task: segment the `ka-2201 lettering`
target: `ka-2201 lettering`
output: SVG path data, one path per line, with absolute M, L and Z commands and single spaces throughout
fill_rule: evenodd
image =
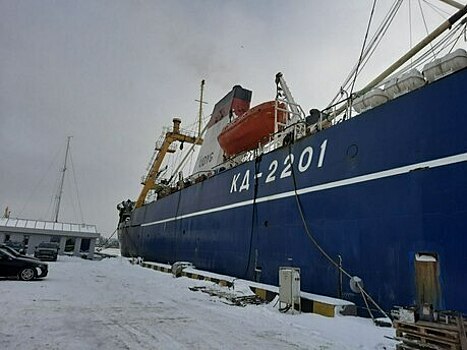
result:
M 276 181 L 277 178 L 282 179 L 286 178 L 292 175 L 292 168 L 296 159 L 295 155 L 292 153 L 287 155 L 281 163 L 277 160 L 272 160 L 269 165 L 267 174 L 263 183 L 270 183 Z M 262 172 L 253 175 L 251 180 L 250 168 L 243 173 L 238 173 L 233 176 L 230 189 L 230 193 L 248 191 L 253 180 L 264 177 Z M 298 158 L 297 169 L 299 173 L 303 173 L 310 169 L 313 163 L 313 158 L 314 152 L 313 147 L 308 146 L 303 149 Z M 316 168 L 320 168 L 323 166 L 328 140 L 326 139 L 321 144 Z

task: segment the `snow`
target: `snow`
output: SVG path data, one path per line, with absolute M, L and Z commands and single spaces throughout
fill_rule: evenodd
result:
M 103 255 L 114 256 L 114 257 L 122 255 L 119 248 L 104 248 L 106 249 L 97 250 L 97 252 L 103 254 Z
M 354 305 L 354 303 L 343 300 L 325 296 L 310 293 L 301 291 L 299 295 L 303 298 L 331 305 Z M 230 282 L 237 281 L 242 281 L 236 278 L 227 276 L 204 271 L 197 270 L 196 268 L 186 268 L 182 271 L 189 273 L 196 274 L 206 277 L 213 278 Z M 279 287 L 260 283 L 251 281 L 247 281 L 249 286 L 270 291 L 275 293 L 279 293 Z M 170 267 L 170 265 L 166 265 L 157 263 L 144 262 L 147 264 L 152 264 L 158 266 L 166 266 Z
M 189 287 L 205 287 L 234 292 L 240 295 L 249 293 L 249 289 L 241 283 L 237 285 L 235 291 L 215 285 L 211 282 L 172 277 L 172 275 L 129 264 L 127 260 L 120 258 L 91 261 L 78 258 L 61 256 L 58 261 L 49 264 L 49 276 L 42 281 L 24 282 L 13 280 L 0 280 L 0 290 L 3 300 L 0 316 L 0 349 L 7 349 L 223 349 L 395 349 L 394 342 L 384 337 L 394 337 L 394 329 L 375 327 L 368 319 L 346 316 L 330 318 L 313 314 L 290 315 L 280 313 L 274 303 L 242 307 L 227 305 L 226 300 L 198 291 L 190 291 Z
M 425 254 L 418 254 L 417 252 L 416 257 L 416 261 L 425 262 L 435 262 L 437 261 L 435 257 L 431 255 Z

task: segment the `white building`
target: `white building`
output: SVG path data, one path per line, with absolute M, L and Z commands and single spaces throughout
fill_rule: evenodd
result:
M 0 244 L 7 241 L 22 242 L 27 248 L 27 254 L 33 254 L 36 247 L 42 242 L 55 242 L 59 243 L 59 254 L 70 253 L 74 255 L 79 255 L 84 252 L 88 254 L 88 259 L 93 257 L 96 239 L 100 236 L 95 225 L 65 223 L 26 219 L 0 218 Z

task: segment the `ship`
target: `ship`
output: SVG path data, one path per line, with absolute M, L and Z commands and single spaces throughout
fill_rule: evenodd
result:
M 204 131 L 192 136 L 182 132 L 179 119 L 173 119 L 173 128 L 168 131 L 143 182 L 143 189 L 136 202 L 130 201 L 121 203 L 118 231 L 122 255 L 171 264 L 180 261 L 190 262 L 199 269 L 277 286 L 279 267 L 290 266 L 300 268 L 301 289 L 307 292 L 346 299 L 362 306 L 362 295 L 368 295 L 386 312 L 396 305 L 432 305 L 435 309 L 467 311 L 467 111 L 465 104 L 467 93 L 467 53 L 461 48 L 425 65 L 422 70 L 411 69 L 401 73 L 393 73 L 422 48 L 417 46 L 392 67 L 361 90 L 321 110 L 314 109 L 307 115 L 295 101 L 282 73 L 275 76 L 276 99 L 259 106 L 250 106 L 252 91 L 237 85 L 216 103 Z M 202 145 L 191 176 L 163 179 L 161 167 L 164 156 L 176 142 Z M 466 16 L 467 6 L 460 6 L 459 10 L 440 26 L 431 36 L 440 35 L 440 28 L 451 28 Z

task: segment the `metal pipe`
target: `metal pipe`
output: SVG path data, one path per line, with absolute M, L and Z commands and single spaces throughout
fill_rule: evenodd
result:
M 438 0 L 452 6 L 458 9 L 461 9 L 465 6 L 460 3 L 456 1 L 452 0 Z
M 375 86 L 382 81 L 411 58 L 435 39 L 446 30 L 450 28 L 454 23 L 467 13 L 467 6 L 464 7 L 439 26 L 431 33 L 425 38 L 421 41 L 412 49 L 404 55 L 387 69 L 372 81 L 364 88 L 357 93 L 359 97 L 360 96 L 371 90 Z
M 363 95 L 369 91 L 380 83 L 387 77 L 409 60 L 420 51 L 445 31 L 450 28 L 453 24 L 463 17 L 467 12 L 467 6 L 463 6 L 461 10 L 458 11 L 448 19 L 439 26 L 431 33 L 421 41 L 412 49 L 405 54 L 373 80 L 362 89 L 354 94 L 351 98 L 355 98 Z M 336 110 L 336 112 L 330 117 L 329 121 L 336 117 L 346 109 L 347 105 L 346 105 Z

